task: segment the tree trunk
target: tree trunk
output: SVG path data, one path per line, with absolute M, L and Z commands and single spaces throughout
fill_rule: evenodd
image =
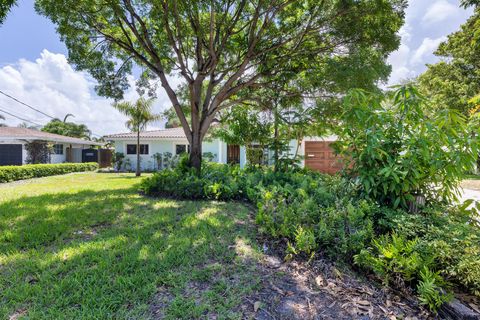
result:
M 196 130 L 196 131 L 192 132 L 192 138 L 191 140 L 192 142 L 190 146 L 190 154 L 189 161 L 192 168 L 194 168 L 198 175 L 200 175 L 201 171 L 202 151 L 202 136 L 200 132 L 200 130 Z
M 278 138 L 279 134 L 278 129 L 278 113 L 277 106 L 275 103 L 274 112 L 274 171 L 277 172 L 279 171 L 279 143 Z
M 135 175 L 138 177 L 141 175 L 140 168 L 140 130 L 137 130 L 137 148 L 136 146 L 137 156 L 136 173 Z

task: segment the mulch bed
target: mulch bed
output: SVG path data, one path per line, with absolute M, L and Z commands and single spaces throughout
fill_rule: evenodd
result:
M 245 303 L 242 306 L 242 313 L 248 318 L 263 320 L 284 319 L 411 319 L 433 319 L 434 316 L 418 304 L 417 300 L 388 288 L 377 286 L 373 282 L 362 279 L 353 272 L 346 270 L 341 271 L 332 263 L 324 259 L 316 259 L 312 261 L 294 261 L 284 262 L 277 253 L 267 250 L 264 260 L 259 267 L 263 281 L 261 289 L 245 299 Z M 263 246 L 268 249 L 268 244 Z

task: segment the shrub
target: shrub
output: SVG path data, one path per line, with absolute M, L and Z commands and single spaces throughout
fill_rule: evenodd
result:
M 409 239 L 418 239 L 418 253 L 431 255 L 429 259 L 433 261 L 431 267 L 435 271 L 439 271 L 441 276 L 450 281 L 461 285 L 475 295 L 480 296 L 480 251 L 480 229 L 478 225 L 478 213 L 475 209 L 468 210 L 465 203 L 462 207 L 436 208 L 430 208 L 421 214 L 413 215 L 400 210 L 388 211 L 379 222 L 382 232 L 389 232 L 393 230 L 404 238 Z
M 420 303 L 427 306 L 431 310 L 438 310 L 444 302 L 451 300 L 452 296 L 451 294 L 446 294 L 442 287 L 446 284 L 438 272 L 431 272 L 426 266 L 420 273 L 420 280 L 417 286 L 417 290 L 419 297 Z
M 287 257 L 299 254 L 311 257 L 319 249 L 327 256 L 349 262 L 355 262 L 357 266 L 374 273 L 386 284 L 416 290 L 422 303 L 434 310 L 449 297 L 450 284 L 460 285 L 480 297 L 480 230 L 474 217 L 474 212 L 466 209 L 468 202 L 462 207 L 428 206 L 419 214 L 410 214 L 403 210 L 381 205 L 371 200 L 359 196 L 358 185 L 345 177 L 324 175 L 303 169 L 284 172 L 275 172 L 270 168 L 250 167 L 245 169 L 214 163 L 203 163 L 201 177 L 183 166 L 156 173 L 142 182 L 141 188 L 147 194 L 155 194 L 187 199 L 244 200 L 257 205 L 256 221 L 261 232 L 276 238 L 285 239 L 287 244 Z
M 98 169 L 98 163 L 64 163 L 60 164 L 35 164 L 19 166 L 4 166 L 0 167 L 0 183 L 33 178 L 57 175 L 75 172 L 90 171 Z
M 416 288 L 420 303 L 425 305 L 431 310 L 436 311 L 442 304 L 450 299 L 452 295 L 446 292 L 448 286 L 445 280 L 440 276 L 439 272 L 434 272 L 430 269 L 439 267 L 435 262 L 436 254 L 429 246 L 425 247 L 421 240 L 417 238 L 409 240 L 400 235 L 393 233 L 394 234 L 382 236 L 378 239 L 373 240 L 373 248 L 365 249 L 361 250 L 360 254 L 355 256 L 355 263 L 365 268 L 373 271 L 383 280 L 385 284 L 394 286 L 401 289 L 412 288 Z
M 348 163 L 347 170 L 351 175 L 356 177 L 361 186 L 364 195 L 386 205 L 408 208 L 410 204 L 416 201 L 415 196 L 419 195 L 424 196 L 433 203 L 439 200 L 451 201 L 457 199 L 459 183 L 465 173 L 473 169 L 478 156 L 478 135 L 471 134 L 477 131 L 475 122 L 467 122 L 464 116 L 457 111 L 447 109 L 432 113 L 427 112 L 430 108 L 428 101 L 421 96 L 413 86 L 399 87 L 392 95 L 385 96 L 366 93 L 360 90 L 352 91 L 345 99 L 345 111 L 342 117 L 343 125 L 339 131 L 340 141 L 337 145 Z
M 50 157 L 53 151 L 53 145 L 49 143 L 42 141 L 32 141 L 25 144 L 25 149 L 27 153 L 26 163 L 31 164 L 45 164 L 50 161 Z
M 116 152 L 113 154 L 113 158 L 112 161 L 114 165 L 115 170 L 120 171 L 122 168 L 123 163 L 125 156 L 125 154 L 121 152 Z
M 309 253 L 319 244 L 327 249 L 327 254 L 343 257 L 349 259 L 369 242 L 373 235 L 373 224 L 370 217 L 376 210 L 375 204 L 365 200 L 355 199 L 345 179 L 303 170 L 297 170 L 286 172 L 275 172 L 270 169 L 251 167 L 247 169 L 214 163 L 203 163 L 202 176 L 198 177 L 194 172 L 182 165 L 156 173 L 142 182 L 141 189 L 146 194 L 154 194 L 176 198 L 228 200 L 246 200 L 257 205 L 258 209 L 256 220 L 264 232 L 272 236 L 290 239 L 293 251 Z

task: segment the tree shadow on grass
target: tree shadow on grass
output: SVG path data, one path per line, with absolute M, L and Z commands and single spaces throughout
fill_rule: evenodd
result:
M 25 310 L 30 318 L 149 318 L 152 311 L 150 305 L 159 290 L 167 290 L 171 296 L 165 309 L 166 316 L 192 318 L 198 317 L 212 311 L 229 314 L 256 282 L 251 276 L 248 263 L 238 263 L 238 255 L 233 248 L 240 237 L 247 242 L 254 242 L 255 234 L 251 226 L 237 223 L 248 218 L 248 210 L 239 204 L 180 201 L 145 198 L 136 193 L 136 188 L 96 191 L 86 190 L 75 193 L 54 193 L 22 198 L 0 203 L 0 318 L 7 318 L 19 310 Z M 187 294 L 192 284 L 208 282 L 208 289 L 202 291 L 201 297 L 195 294 Z

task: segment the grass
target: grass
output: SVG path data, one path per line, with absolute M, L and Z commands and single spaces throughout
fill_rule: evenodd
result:
M 255 242 L 255 231 L 247 221 L 249 217 L 248 209 L 239 203 L 190 202 L 148 198 L 138 195 L 137 186 L 140 180 L 128 174 L 81 173 L 30 180 L 0 185 L 0 318 L 57 319 L 135 319 L 162 318 L 170 319 L 185 318 L 241 318 L 241 302 L 260 282 L 253 262 L 261 255 Z

